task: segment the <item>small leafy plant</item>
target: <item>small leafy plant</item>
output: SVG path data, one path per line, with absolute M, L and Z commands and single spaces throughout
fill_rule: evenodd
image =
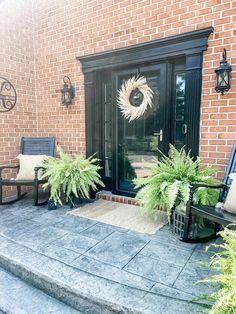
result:
M 139 189 L 136 196 L 136 199 L 140 205 L 144 213 L 155 213 L 155 210 L 159 207 L 167 211 L 169 219 L 174 208 L 180 211 L 185 211 L 187 201 L 189 200 L 189 185 L 196 183 L 215 184 L 219 182 L 212 177 L 216 170 L 210 167 L 200 167 L 200 159 L 193 160 L 190 156 L 190 152 L 186 153 L 183 147 L 180 152 L 171 145 L 168 156 L 161 155 L 163 156 L 160 160 L 154 159 L 152 163 L 146 165 L 145 168 L 149 169 L 150 175 L 145 178 L 139 178 L 134 180 L 135 188 Z M 199 204 L 204 205 L 215 205 L 218 198 L 219 191 L 207 188 L 199 188 L 194 195 L 194 201 Z
M 61 147 L 59 145 L 57 149 L 59 156 L 59 158 L 50 157 L 46 159 L 43 166 L 44 168 L 44 173 L 43 178 L 47 178 L 48 181 L 42 187 L 46 189 L 48 186 L 50 189 L 50 197 L 54 202 L 56 204 L 62 204 L 61 199 L 61 192 L 65 193 L 66 197 L 66 201 L 68 201 L 72 193 L 76 197 L 89 198 L 89 193 L 91 189 L 96 190 L 98 185 L 104 186 L 100 178 L 98 171 L 101 168 L 96 164 L 98 161 L 98 159 L 92 156 L 87 159 L 80 155 L 74 157 L 64 153 Z
M 236 314 L 236 231 L 226 228 L 222 231 L 218 233 L 223 237 L 224 243 L 212 245 L 220 249 L 220 250 L 211 257 L 211 267 L 217 271 L 217 273 L 200 282 L 206 282 L 215 283 L 219 284 L 219 289 L 208 297 L 204 297 L 211 300 L 214 302 L 209 314 Z

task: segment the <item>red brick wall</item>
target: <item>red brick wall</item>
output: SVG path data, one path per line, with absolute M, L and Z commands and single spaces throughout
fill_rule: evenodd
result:
M 22 136 L 37 135 L 36 105 L 35 94 L 35 82 L 34 59 L 32 8 L 32 4 L 31 0 L 8 0 L 6 1 L 0 1 L 0 11 L 1 15 L 0 22 L 0 76 L 9 80 L 14 86 L 17 92 L 18 101 L 13 109 L 7 113 L 0 111 L 0 164 L 16 163 L 15 157 L 19 154 L 20 140 Z
M 84 105 L 83 76 L 80 65 L 75 59 L 79 56 L 126 46 L 206 27 L 213 26 L 216 31 L 209 37 L 209 49 L 204 53 L 203 76 L 202 103 L 200 155 L 205 163 L 215 163 L 222 172 L 228 159 L 232 144 L 236 137 L 236 77 L 234 72 L 236 63 L 236 2 L 228 0 L 215 0 L 195 1 L 189 0 L 179 1 L 167 0 L 163 1 L 153 0 L 135 1 L 127 0 L 113 1 L 115 0 L 69 1 L 42 0 L 39 2 L 35 1 L 35 32 L 37 59 L 36 67 L 37 75 L 37 101 L 39 113 L 39 129 L 40 135 L 46 135 L 55 134 L 58 140 L 68 151 L 79 152 L 85 150 Z M 232 87 L 229 93 L 222 96 L 214 92 L 215 79 L 214 70 L 219 64 L 223 46 L 227 49 L 229 61 L 233 67 Z M 69 75 L 74 83 L 79 87 L 75 100 L 75 105 L 68 109 L 61 106 L 59 89 L 61 88 L 62 78 L 65 74 Z
M 3 52 L 8 68 L 4 68 L 5 73 L 11 78 L 22 95 L 15 110 L 7 115 L 1 114 L 0 119 L 11 119 L 20 124 L 12 135 L 5 133 L 4 137 L 7 142 L 17 143 L 20 136 L 28 130 L 34 131 L 38 122 L 38 135 L 43 136 L 54 135 L 62 146 L 69 152 L 85 152 L 84 92 L 83 83 L 83 76 L 80 64 L 76 61 L 76 57 L 83 55 L 131 45 L 168 36 L 211 26 L 215 27 L 215 32 L 209 37 L 209 48 L 204 54 L 201 123 L 201 131 L 200 154 L 204 163 L 215 163 L 223 173 L 233 142 L 236 138 L 236 33 L 236 1 L 228 0 L 185 0 L 181 1 L 169 0 L 89 0 L 59 0 L 33 0 L 33 16 L 31 16 L 30 1 L 5 0 L 0 6 L 8 7 L 12 3 L 25 8 L 5 17 L 1 24 L 5 28 L 15 29 L 16 37 L 20 34 L 20 41 L 8 42 Z M 223 46 L 227 49 L 228 59 L 233 68 L 232 75 L 232 86 L 231 91 L 222 96 L 214 91 L 214 70 L 219 64 Z M 65 108 L 61 103 L 59 90 L 62 86 L 62 79 L 64 75 L 69 75 L 72 81 L 78 88 L 74 103 L 70 108 Z M 23 51 L 20 62 L 10 62 L 8 55 L 12 55 L 19 50 Z M 31 91 L 26 93 L 26 84 L 22 86 L 22 76 L 33 87 Z M 30 65 L 25 66 L 26 54 L 29 58 Z M 35 97 L 33 93 L 34 72 L 35 70 Z M 23 23 L 21 12 L 28 15 Z M 1 149 L 3 154 L 2 161 L 7 159 L 5 152 Z M 29 130 L 25 125 L 25 119 L 29 120 Z M 13 65 L 18 69 L 10 75 Z M 35 64 L 32 63 L 35 54 Z M 24 119 L 20 119 L 24 112 Z M 0 32 L 4 33 L 1 26 Z

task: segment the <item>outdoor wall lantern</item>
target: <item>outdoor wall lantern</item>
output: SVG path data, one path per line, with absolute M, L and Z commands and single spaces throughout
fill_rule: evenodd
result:
M 220 66 L 215 70 L 216 76 L 216 85 L 215 90 L 223 95 L 224 93 L 230 89 L 230 73 L 232 70 L 232 68 L 230 64 L 228 64 L 227 60 L 226 49 L 223 49 L 222 58 L 222 59 L 220 62 Z
M 63 85 L 63 89 L 61 90 L 62 96 L 62 104 L 66 105 L 67 107 L 72 104 L 72 101 L 75 95 L 75 90 L 71 83 L 71 81 L 69 77 L 68 76 L 64 76 L 63 80 L 64 84 Z

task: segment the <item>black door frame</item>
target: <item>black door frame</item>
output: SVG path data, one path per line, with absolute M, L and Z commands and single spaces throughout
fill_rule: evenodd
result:
M 108 69 L 110 71 L 122 67 L 134 65 L 139 66 L 153 62 L 160 63 L 176 58 L 185 58 L 186 84 L 186 91 L 185 100 L 188 105 L 186 109 L 186 123 L 190 126 L 191 130 L 186 135 L 186 149 L 191 149 L 193 157 L 198 155 L 199 149 L 200 104 L 201 100 L 202 72 L 202 65 L 203 53 L 207 48 L 209 35 L 214 31 L 213 27 L 207 28 L 144 43 L 105 52 L 79 57 L 76 59 L 81 62 L 84 75 L 85 97 L 86 149 L 87 157 L 97 152 L 99 157 L 101 157 L 101 143 L 99 143 L 99 136 L 95 127 L 99 122 L 99 95 L 96 86 L 99 79 L 98 74 L 99 71 Z

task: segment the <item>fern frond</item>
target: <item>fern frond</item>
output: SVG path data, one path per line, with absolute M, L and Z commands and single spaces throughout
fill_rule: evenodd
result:
M 91 189 L 96 191 L 97 185 L 104 186 L 101 180 L 100 176 L 98 172 L 100 168 L 97 164 L 99 160 L 93 155 L 86 159 L 81 155 L 76 156 L 72 156 L 65 154 L 60 146 L 57 146 L 57 151 L 60 158 L 55 158 L 51 157 L 47 159 L 44 163 L 44 178 L 48 179 L 47 183 L 42 186 L 45 188 L 50 188 L 50 198 L 53 199 L 56 204 L 62 204 L 60 197 L 61 197 L 61 188 L 66 197 L 67 201 L 72 193 L 77 197 L 89 198 L 89 193 Z
M 148 177 L 134 179 L 135 188 L 138 190 L 136 197 L 136 199 L 141 206 L 143 211 L 152 213 L 157 207 L 161 207 L 168 212 L 169 217 L 171 214 L 172 208 L 177 207 L 183 209 L 186 205 L 189 198 L 189 185 L 195 183 L 217 184 L 219 181 L 213 178 L 216 170 L 211 167 L 201 167 L 199 157 L 195 161 L 190 155 L 190 151 L 186 154 L 184 147 L 179 150 L 175 149 L 171 144 L 168 156 L 162 154 L 160 160 L 154 159 L 152 163 L 145 164 L 144 168 L 148 170 L 150 174 Z M 214 205 L 217 201 L 217 192 L 209 189 L 204 188 L 204 189 L 198 191 L 195 200 L 201 204 Z
M 215 302 L 212 307 L 209 313 L 214 314 L 232 314 L 236 313 L 236 231 L 226 228 L 222 231 L 218 233 L 223 237 L 224 243 L 222 244 L 214 244 L 214 246 L 220 250 L 212 256 L 210 266 L 218 272 L 208 278 L 199 282 L 206 282 L 211 283 L 218 284 L 218 290 L 206 298 L 211 298 Z M 236 230 L 236 224 L 235 227 Z

